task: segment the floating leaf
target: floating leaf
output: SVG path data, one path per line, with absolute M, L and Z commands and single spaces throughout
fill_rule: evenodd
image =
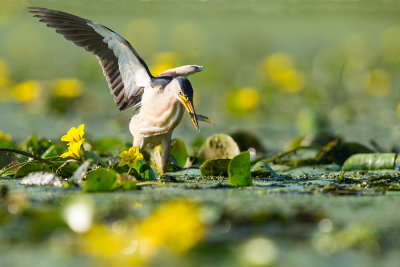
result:
M 110 166 L 109 169 L 113 170 L 119 174 L 128 174 L 135 177 L 136 179 L 140 180 L 144 179 L 136 168 L 131 168 L 127 165 L 121 166 L 120 167 L 118 162 Z M 136 167 L 138 164 L 139 163 L 136 163 Z
M 136 190 L 138 189 L 137 184 L 137 179 L 133 176 L 126 174 L 117 174 L 117 178 L 118 188 L 124 190 Z
M 391 169 L 395 169 L 395 165 L 396 153 L 369 153 L 367 154 L 357 154 L 353 155 L 344 162 L 342 170 L 344 171 L 359 170 L 374 170 Z
M 263 161 L 258 161 L 253 167 L 251 174 L 254 177 L 277 177 L 278 175 L 267 163 Z
M 229 180 L 230 185 L 237 187 L 246 186 L 248 186 L 252 184 L 252 180 L 250 170 L 250 153 L 247 151 L 241 153 L 232 159 L 230 163 L 229 164 L 228 170 Z
M 187 159 L 188 155 L 186 147 L 183 140 L 178 138 L 171 141 L 173 142 L 171 144 L 172 148 L 170 154 L 174 159 L 176 162 L 178 166 L 183 167 L 185 166 Z
M 60 180 L 54 173 L 48 172 L 33 172 L 35 173 L 30 173 L 29 175 L 22 179 L 21 184 L 25 185 L 34 186 L 49 186 L 62 187 L 62 184 Z
M 11 165 L 11 163 L 16 163 L 17 161 L 17 160 L 14 154 L 10 152 L 2 151 L 0 151 L 0 169 L 9 165 Z
M 139 160 L 141 161 L 136 162 L 134 169 L 137 171 L 144 180 L 154 180 L 156 179 L 155 174 L 153 170 L 150 165 L 145 162 L 144 160 Z
M 228 175 L 228 166 L 231 160 L 229 159 L 212 159 L 205 161 L 200 167 L 201 174 L 204 176 L 217 176 L 221 175 L 226 176 Z
M 15 175 L 15 178 L 20 178 L 24 177 L 33 172 L 41 172 L 39 171 L 46 172 L 52 172 L 52 168 L 46 164 L 45 164 L 41 162 L 33 161 L 29 162 L 19 168 Z
M 208 138 L 199 151 L 197 156 L 206 159 L 227 158 L 231 159 L 240 153 L 239 147 L 233 139 L 229 135 L 223 134 L 215 134 Z
M 117 186 L 117 172 L 114 171 L 101 168 L 92 171 L 88 173 L 86 177 L 86 181 L 83 188 L 83 191 L 88 192 L 113 191 Z
M 93 148 L 94 151 L 98 151 L 100 154 L 104 154 L 110 151 L 110 150 L 114 150 L 119 148 L 122 147 L 123 143 L 120 139 L 114 138 L 103 138 L 97 140 L 92 144 Z

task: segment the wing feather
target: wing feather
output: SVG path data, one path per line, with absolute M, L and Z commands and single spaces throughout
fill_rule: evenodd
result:
M 56 10 L 36 7 L 31 7 L 30 12 L 49 27 L 54 28 L 56 32 L 60 34 L 80 47 L 96 55 L 102 68 L 110 89 L 110 93 L 114 95 L 114 100 L 120 110 L 124 110 L 132 106 L 139 107 L 144 90 L 150 89 L 153 77 L 144 61 L 128 41 L 110 29 L 104 26 L 94 22 L 71 14 Z

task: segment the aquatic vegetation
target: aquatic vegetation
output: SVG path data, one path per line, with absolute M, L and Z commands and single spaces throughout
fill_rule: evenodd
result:
M 126 151 L 121 152 L 119 155 L 122 159 L 118 165 L 118 166 L 122 167 L 121 166 L 127 165 L 131 168 L 134 168 L 137 161 L 142 160 L 143 160 L 143 156 L 140 152 L 138 147 L 133 146 Z
M 58 79 L 54 81 L 53 90 L 53 92 L 56 97 L 65 98 L 75 98 L 81 95 L 82 93 L 82 82 L 76 79 Z
M 42 86 L 38 81 L 30 80 L 29 81 L 25 81 L 20 83 L 13 86 L 11 90 L 11 93 L 15 99 L 19 102 L 26 102 L 31 101 L 37 98 L 40 94 L 42 90 Z
M 283 53 L 277 53 L 271 55 L 267 57 L 263 60 L 262 65 L 263 70 L 268 77 L 276 84 L 279 90 L 290 93 L 296 93 L 300 91 L 304 88 L 305 84 L 305 77 L 303 73 L 299 70 L 295 68 L 294 63 L 292 59 L 289 54 Z
M 81 157 L 81 152 L 83 152 L 82 148 L 83 142 L 86 140 L 83 138 L 84 132 L 84 123 L 77 127 L 79 128 L 72 127 L 67 133 L 67 134 L 61 137 L 61 141 L 67 142 L 68 146 L 68 152 L 64 153 L 60 156 L 64 158 L 68 157 L 72 157 L 78 159 L 82 158 Z

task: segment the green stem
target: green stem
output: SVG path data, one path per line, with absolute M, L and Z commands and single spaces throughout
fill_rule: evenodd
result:
M 15 149 L 7 148 L 0 148 L 0 151 L 10 152 L 15 153 L 29 157 L 42 162 L 55 168 L 57 168 L 57 165 L 52 162 L 35 155 L 29 153 L 24 151 Z
M 342 183 L 344 179 L 344 177 L 345 171 L 342 171 L 339 178 L 339 183 Z
M 130 167 L 128 171 L 128 173 L 129 175 L 132 169 L 132 167 Z

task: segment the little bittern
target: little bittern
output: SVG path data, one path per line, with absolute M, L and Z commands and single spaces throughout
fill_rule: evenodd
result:
M 136 112 L 130 121 L 129 128 L 134 138 L 133 144 L 142 150 L 147 146 L 153 147 L 161 144 L 161 156 L 162 172 L 166 172 L 171 146 L 171 136 L 174 129 L 179 124 L 186 109 L 196 129 L 199 130 L 198 121 L 204 121 L 214 124 L 205 116 L 196 114 L 193 104 L 193 90 L 191 84 L 186 76 L 203 70 L 203 66 L 193 65 L 187 65 L 165 71 L 155 77 L 150 72 L 145 62 L 127 40 L 107 27 L 86 19 L 64 12 L 45 8 L 31 7 L 30 12 L 42 22 L 46 23 L 48 27 L 54 28 L 57 32 L 77 45 L 96 55 L 102 68 L 111 92 L 114 96 L 114 100 L 121 111 L 131 107 L 135 108 Z

